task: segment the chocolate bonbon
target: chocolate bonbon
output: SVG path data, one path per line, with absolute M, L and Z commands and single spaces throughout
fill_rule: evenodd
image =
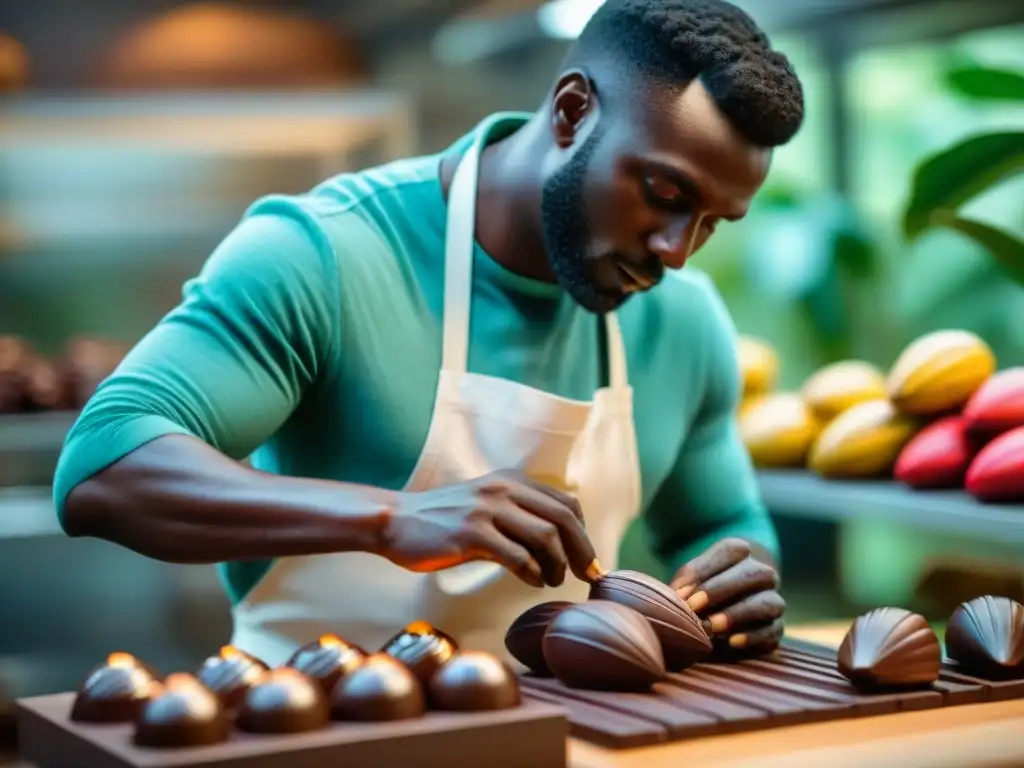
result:
M 272 733 L 277 734 L 306 732 L 324 727 L 329 721 L 329 710 L 327 700 L 319 684 L 307 676 L 291 667 L 282 667 L 270 671 L 257 683 L 249 688 L 238 711 L 237 726 L 241 730 L 254 733 Z
M 644 573 L 627 570 L 618 570 L 609 573 L 597 579 L 591 586 L 590 597 L 619 603 L 644 615 L 651 624 L 661 644 L 667 670 L 677 671 L 689 666 L 707 656 L 712 651 L 712 644 L 697 615 L 669 586 Z
M 230 645 L 222 647 L 218 654 L 205 660 L 197 673 L 197 679 L 218 697 L 227 710 L 235 710 L 241 702 L 249 688 L 263 678 L 268 671 L 268 666 L 258 659 Z
M 153 685 L 156 680 L 153 671 L 129 653 L 111 653 L 104 663 L 90 670 L 78 691 L 70 715 L 72 721 L 102 723 L 127 722 L 136 718 L 154 691 Z
M 332 719 L 366 722 L 404 720 L 423 715 L 427 707 L 423 687 L 416 675 L 404 664 L 388 655 L 382 653 L 368 656 L 361 665 L 340 680 L 330 696 L 330 715 Z
M 663 653 L 657 635 L 645 617 L 631 608 L 605 600 L 592 600 L 563 610 L 551 621 L 543 640 L 544 655 L 551 672 L 567 685 L 582 688 L 632 690 L 646 688 L 666 675 Z
M 189 674 L 177 673 L 168 676 L 164 683 L 154 683 L 154 692 L 142 709 L 136 721 L 133 740 L 136 745 L 158 748 L 177 748 L 203 746 L 219 743 L 228 739 L 230 724 L 226 711 L 217 695 L 207 688 L 196 678 Z
M 435 709 L 468 712 L 507 709 L 517 706 L 521 703 L 521 695 L 516 675 L 507 664 L 493 655 L 478 651 L 459 651 L 432 676 L 429 685 L 429 702 Z
M 413 622 L 389 640 L 382 648 L 382 652 L 406 665 L 416 676 L 422 684 L 426 685 L 437 669 L 451 658 L 458 649 L 457 643 L 449 636 L 425 622 Z
M 968 672 L 995 679 L 1024 677 L 1024 607 L 1018 602 L 1005 597 L 983 596 L 961 604 L 953 613 L 946 627 L 945 639 L 947 655 Z
M 504 642 L 506 648 L 512 657 L 536 674 L 550 674 L 543 654 L 542 642 L 544 634 L 553 618 L 562 610 L 573 604 L 567 601 L 550 601 L 533 606 L 521 614 L 512 624 L 506 634 Z
M 297 650 L 289 660 L 287 666 L 295 668 L 318 682 L 326 695 L 329 695 L 339 680 L 360 665 L 366 654 L 335 634 L 327 634 Z
M 857 686 L 865 689 L 913 687 L 931 684 L 938 679 L 941 666 L 941 649 L 937 636 L 922 616 L 900 608 L 886 607 L 868 612 L 855 620 L 838 650 L 837 665 L 839 672 Z

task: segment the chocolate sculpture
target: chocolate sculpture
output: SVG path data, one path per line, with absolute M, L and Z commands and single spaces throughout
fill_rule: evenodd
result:
M 887 688 L 900 688 L 929 685 L 938 679 L 942 656 L 938 638 L 923 617 L 900 608 L 887 607 L 874 610 L 857 618 L 839 648 L 837 663 L 839 672 L 857 686 L 864 689 Z
M 1024 605 L 1005 597 L 984 596 L 961 604 L 952 615 L 947 625 L 945 637 L 947 655 L 966 671 L 991 679 L 1002 679 L 1024 677 Z
M 250 687 L 260 681 L 268 671 L 268 667 L 261 661 L 230 645 L 222 648 L 218 655 L 210 657 L 203 662 L 197 674 L 198 681 L 219 697 L 226 710 L 233 711 L 240 705 Z
M 573 604 L 567 601 L 549 601 L 532 607 L 520 615 L 511 625 L 505 636 L 505 646 L 512 657 L 536 674 L 544 675 L 551 674 L 543 655 L 542 641 L 544 634 L 553 618 L 562 610 Z
M 132 721 L 138 716 L 147 701 L 154 692 L 155 674 L 129 653 L 111 653 L 105 662 L 91 670 L 80 687 L 75 699 L 70 716 L 71 720 L 80 722 L 107 723 Z
M 295 668 L 318 682 L 321 686 L 325 695 L 329 695 L 341 678 L 359 666 L 362 662 L 365 654 L 335 634 L 327 634 L 317 640 L 298 649 L 287 663 L 287 666 Z
M 712 651 L 712 644 L 697 615 L 669 586 L 644 573 L 627 570 L 616 570 L 599 578 L 591 585 L 590 598 L 615 602 L 633 609 L 647 618 L 661 643 L 667 670 L 680 671 L 705 657 Z
M 134 743 L 141 746 L 165 748 L 170 747 L 193 747 L 220 743 L 228 738 L 230 726 L 228 717 L 219 698 L 190 674 L 171 674 L 163 684 L 155 683 L 153 695 L 143 708 L 136 722 Z
M 571 687 L 616 690 L 636 690 L 646 688 L 666 675 L 663 653 L 657 636 L 646 618 L 631 608 L 604 600 L 592 600 L 560 611 L 551 622 L 543 640 L 543 652 L 549 668 L 559 680 Z
M 438 709 L 452 711 L 478 711 L 508 709 L 519 705 L 521 701 L 520 689 L 514 672 L 502 661 L 493 655 L 478 651 L 463 651 L 457 653 L 436 672 L 429 682 L 429 696 L 431 704 Z
M 361 665 L 340 680 L 332 693 L 330 701 L 330 714 L 332 719 L 358 721 L 393 721 L 419 717 L 426 712 L 426 701 L 421 683 L 407 666 L 385 654 L 375 654 L 367 657 Z
M 271 671 L 248 690 L 238 712 L 237 725 L 239 729 L 254 733 L 272 733 L 277 734 L 306 732 L 323 727 L 329 722 L 329 711 L 327 701 L 319 684 L 300 672 L 290 667 L 283 667 Z
M 382 649 L 382 652 L 403 663 L 413 672 L 423 685 L 427 684 L 437 669 L 451 658 L 458 649 L 456 642 L 449 636 L 425 622 L 414 622 L 388 641 Z

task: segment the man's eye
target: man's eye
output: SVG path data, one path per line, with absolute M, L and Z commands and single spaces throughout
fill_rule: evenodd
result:
M 656 177 L 648 176 L 644 178 L 645 195 L 652 204 L 660 206 L 679 207 L 687 202 L 675 185 Z

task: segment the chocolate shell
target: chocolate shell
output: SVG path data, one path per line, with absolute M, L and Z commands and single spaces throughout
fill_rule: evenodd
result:
M 536 674 L 545 675 L 551 674 L 543 655 L 542 641 L 544 634 L 553 618 L 562 610 L 574 604 L 567 601 L 550 601 L 533 606 L 520 615 L 511 625 L 505 636 L 505 646 L 512 657 Z
M 404 630 L 393 637 L 383 646 L 382 652 L 403 663 L 413 672 L 423 685 L 427 684 L 435 672 L 454 655 L 458 648 L 456 642 L 449 636 L 425 622 L 414 622 L 407 626 Z
M 152 671 L 130 654 L 124 653 L 111 653 L 105 662 L 91 670 L 78 690 L 70 716 L 71 720 L 79 722 L 106 723 L 134 721 L 155 691 L 155 677 Z
M 983 596 L 961 604 L 952 615 L 946 627 L 945 639 L 947 655 L 969 673 L 994 680 L 1024 677 L 1024 605 L 1005 597 Z
M 326 726 L 329 721 L 329 709 L 327 700 L 319 684 L 294 668 L 282 667 L 270 671 L 257 683 L 249 688 L 238 712 L 236 725 L 241 730 L 252 733 L 273 734 L 287 734 L 311 731 Z
M 571 687 L 610 690 L 642 690 L 666 676 L 662 649 L 652 626 L 643 615 L 628 607 L 605 600 L 592 600 L 560 611 L 551 622 L 543 640 L 543 652 L 549 668 L 559 680 Z
M 197 679 L 218 697 L 225 708 L 230 711 L 236 710 L 241 703 L 250 687 L 260 681 L 269 670 L 266 664 L 232 646 L 224 646 L 217 655 L 210 657 L 203 662 L 197 674 Z
M 431 679 L 429 685 L 429 699 L 432 706 L 441 710 L 469 712 L 508 709 L 520 705 L 521 695 L 516 675 L 506 663 L 491 654 L 479 651 L 463 651 L 458 653 L 438 670 Z
M 606 574 L 591 585 L 590 599 L 608 600 L 636 610 L 647 618 L 661 643 L 667 670 L 679 671 L 706 657 L 712 650 L 712 643 L 695 612 L 678 595 L 671 587 L 644 573 L 627 570 L 617 570 Z
M 154 694 L 143 708 L 136 722 L 133 742 L 140 746 L 159 748 L 177 748 L 203 746 L 223 742 L 229 737 L 230 721 L 220 699 L 190 674 L 171 674 L 163 684 L 155 684 Z
M 298 649 L 288 661 L 287 666 L 295 668 L 318 682 L 321 686 L 325 695 L 329 695 L 339 680 L 361 664 L 365 654 L 349 643 L 336 635 L 327 634 L 317 640 Z
M 385 654 L 375 654 L 367 657 L 360 666 L 342 678 L 332 692 L 330 700 L 330 715 L 332 719 L 369 722 L 402 720 L 422 716 L 426 710 L 426 700 L 422 685 L 413 672 L 404 664 Z
M 942 657 L 940 644 L 936 635 L 923 617 L 900 608 L 886 607 L 874 610 L 859 617 L 851 627 L 838 650 L 838 671 L 857 686 L 864 689 L 917 687 L 929 685 L 938 679 Z

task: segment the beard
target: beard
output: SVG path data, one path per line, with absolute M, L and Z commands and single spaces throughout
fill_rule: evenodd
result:
M 543 240 L 551 268 L 559 285 L 584 309 L 596 314 L 605 314 L 613 311 L 623 304 L 628 296 L 623 290 L 603 288 L 597 282 L 596 275 L 602 264 L 608 264 L 616 255 L 612 253 L 595 255 L 588 253 L 587 246 L 591 239 L 591 223 L 588 219 L 584 198 L 585 180 L 603 132 L 600 123 L 569 160 L 546 181 L 542 189 L 541 208 L 541 225 Z

